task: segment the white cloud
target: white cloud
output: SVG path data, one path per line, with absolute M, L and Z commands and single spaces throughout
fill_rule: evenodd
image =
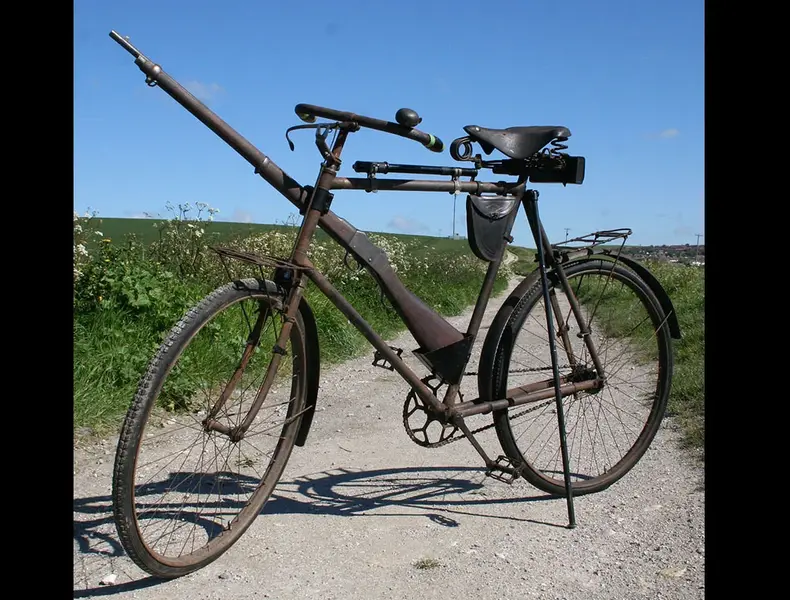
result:
M 662 131 L 659 135 L 659 137 L 664 138 L 672 138 L 677 137 L 680 133 L 678 129 L 674 128 L 670 128 Z
M 219 84 L 215 83 L 206 84 L 196 80 L 185 82 L 184 87 L 190 91 L 197 98 L 202 101 L 207 102 L 213 99 L 218 95 L 224 92 L 224 90 Z

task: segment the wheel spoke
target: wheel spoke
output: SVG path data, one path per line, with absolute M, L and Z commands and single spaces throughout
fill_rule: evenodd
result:
M 555 332 L 558 361 L 573 357 L 573 365 L 560 365 L 560 375 L 578 382 L 595 376 L 596 370 L 580 332 L 587 327 L 606 376 L 602 389 L 579 392 L 563 399 L 566 433 L 574 493 L 588 493 L 607 487 L 633 467 L 654 436 L 665 410 L 672 365 L 667 363 L 670 348 L 665 316 L 655 307 L 659 305 L 650 291 L 633 272 L 609 262 L 592 260 L 565 268 L 570 287 L 578 299 L 585 327 L 576 322 L 567 297 L 559 284 L 552 284 L 553 328 L 561 324 L 569 330 L 564 340 L 572 346 L 566 349 L 559 331 Z M 514 459 L 525 463 L 524 474 L 531 483 L 551 493 L 563 493 L 564 484 L 556 406 L 553 398 L 540 409 L 524 410 L 516 407 L 497 413 L 495 420 L 505 452 Z M 503 326 L 514 330 L 505 337 L 511 341 L 510 352 L 495 354 L 509 357 L 509 363 L 492 370 L 498 378 L 505 377 L 505 389 L 536 383 L 539 369 L 551 364 L 545 306 L 540 286 L 537 282 Z M 493 389 L 501 389 L 503 383 L 496 379 Z
M 222 553 L 257 516 L 281 474 L 294 443 L 296 432 L 305 408 L 307 367 L 301 316 L 293 324 L 287 350 L 288 360 L 282 361 L 271 390 L 244 437 L 237 442 L 219 431 L 206 429 L 202 422 L 235 371 L 239 382 L 212 418 L 232 432 L 245 418 L 263 382 L 281 315 L 277 310 L 268 310 L 271 300 L 268 293 L 239 289 L 230 284 L 216 291 L 197 306 L 173 329 L 150 367 L 124 426 L 125 435 L 134 441 L 122 450 L 116 463 L 113 500 L 117 512 L 122 514 L 119 526 L 120 540 L 133 560 L 149 573 L 166 578 L 193 571 Z M 251 336 L 260 329 L 260 337 L 246 364 L 239 362 Z M 127 522 L 134 524 L 130 529 L 122 525 Z M 178 568 L 168 561 L 177 560 Z M 265 322 L 258 321 L 265 313 Z

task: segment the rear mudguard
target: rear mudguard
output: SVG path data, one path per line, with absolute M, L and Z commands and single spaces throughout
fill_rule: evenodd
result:
M 493 377 L 494 359 L 501 337 L 504 332 L 504 325 L 521 299 L 540 279 L 540 270 L 536 268 L 533 272 L 526 276 L 511 293 L 501 306 L 490 326 L 482 347 L 478 371 L 478 394 L 481 401 L 493 400 L 494 391 L 490 387 Z M 645 267 L 634 260 L 620 256 L 616 260 L 635 272 L 646 284 L 656 296 L 664 312 L 667 316 L 667 322 L 672 339 L 681 339 L 681 333 L 675 310 L 671 300 L 661 284 Z M 616 258 L 604 252 L 599 253 L 595 252 L 589 256 L 572 260 L 562 265 L 566 266 L 592 260 L 607 259 L 614 262 Z M 550 268 L 548 275 L 553 282 L 557 284 L 557 279 Z
M 671 336 L 674 339 L 681 339 L 681 333 L 677 317 L 676 312 L 669 296 L 660 283 L 652 274 L 649 270 L 635 260 L 627 257 L 620 256 L 617 261 L 623 263 L 636 273 L 646 283 L 656 296 L 667 318 Z M 604 254 L 602 254 L 612 260 L 615 258 Z
M 306 299 L 302 297 L 299 308 L 305 328 L 306 362 L 307 371 L 306 386 L 306 411 L 303 416 L 295 441 L 296 446 L 304 446 L 314 416 L 318 393 L 320 373 L 320 356 L 317 326 L 313 312 Z

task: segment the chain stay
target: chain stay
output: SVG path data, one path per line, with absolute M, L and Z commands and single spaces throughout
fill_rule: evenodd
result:
M 444 446 L 451 443 L 459 441 L 466 438 L 465 434 L 453 435 L 442 441 L 428 444 L 425 444 L 421 442 L 419 444 L 425 447 L 432 448 L 436 448 Z M 555 400 L 551 399 L 545 401 L 539 405 L 527 409 L 512 416 L 511 419 L 514 419 L 539 409 L 543 408 Z M 476 434 L 489 429 L 495 426 L 495 422 L 470 431 L 472 435 Z M 406 427 L 407 432 L 412 439 L 417 441 L 411 433 L 407 426 Z M 404 418 L 404 425 L 407 425 L 406 420 Z
M 414 411 L 407 415 L 404 410 L 403 420 L 404 428 L 411 439 L 420 446 L 430 448 L 438 448 L 466 438 L 465 434 L 458 435 L 455 432 L 443 440 L 432 443 L 427 443 L 427 434 L 425 443 L 417 439 L 412 432 L 408 424 L 408 419 Z M 511 420 L 543 408 L 555 400 L 551 399 L 545 401 L 539 405 L 528 408 L 510 417 Z M 514 369 L 508 373 L 517 373 L 536 372 L 550 370 L 552 367 L 537 367 L 533 368 Z M 495 422 L 470 431 L 472 435 L 488 430 L 495 426 Z M 429 382 L 432 377 L 427 377 L 422 381 L 435 393 L 442 384 L 441 382 L 431 386 Z M 420 399 L 412 389 L 409 395 L 414 394 L 416 401 Z M 477 372 L 467 372 L 464 376 L 473 375 L 477 375 Z

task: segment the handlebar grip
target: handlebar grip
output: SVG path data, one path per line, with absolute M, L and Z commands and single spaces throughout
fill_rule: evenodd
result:
M 429 140 L 427 143 L 423 141 L 423 145 L 428 149 L 434 152 L 441 153 L 444 149 L 444 145 L 443 141 L 439 138 L 431 134 L 426 134 L 429 136 Z

